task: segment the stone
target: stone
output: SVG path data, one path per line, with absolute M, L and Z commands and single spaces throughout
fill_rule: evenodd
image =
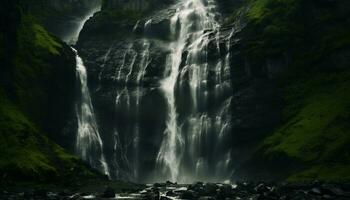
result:
M 169 186 L 176 186 L 178 184 L 176 182 L 174 183 L 170 181 L 166 181 L 166 185 Z
M 322 195 L 322 193 L 320 189 L 318 188 L 312 188 L 309 192 L 309 194 L 316 195 Z
M 208 183 L 204 185 L 203 189 L 205 194 L 208 195 L 214 196 L 217 192 L 218 188 L 219 189 L 218 185 L 217 185 L 213 183 Z
M 115 196 L 115 190 L 113 188 L 109 187 L 107 187 L 102 196 L 104 198 L 114 198 Z
M 176 195 L 173 190 L 168 191 L 166 192 L 166 196 L 176 196 Z
M 188 190 L 184 191 L 181 195 L 181 199 L 196 199 L 197 197 L 197 196 L 194 191 L 190 190 Z
M 161 195 L 160 200 L 172 200 L 172 199 L 166 196 L 162 196 Z

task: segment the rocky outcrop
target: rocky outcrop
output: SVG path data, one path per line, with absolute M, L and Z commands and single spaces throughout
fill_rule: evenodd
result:
M 1 185 L 10 186 L 22 181 L 49 182 L 67 182 L 99 177 L 98 173 L 94 172 L 80 160 L 63 149 L 60 145 L 72 148 L 74 143 L 75 131 L 75 126 L 69 126 L 69 122 L 74 120 L 76 87 L 75 80 L 75 55 L 71 48 L 54 36 L 48 33 L 43 27 L 36 23 L 28 13 L 21 12 L 21 4 L 17 1 L 5 1 L 0 3 L 1 10 L 0 45 L 1 52 L 0 57 L 1 66 L 0 71 L 1 76 L 0 89 L 0 151 L 1 157 L 0 161 Z
M 157 153 L 160 141 L 159 135 L 161 135 L 165 125 L 166 111 L 165 101 L 161 93 L 157 88 L 164 75 L 164 68 L 168 51 L 163 39 L 154 37 L 145 39 L 142 34 L 148 31 L 145 25 L 147 18 L 140 18 L 139 22 L 129 19 L 125 16 L 119 20 L 112 24 L 107 23 L 101 31 L 100 16 L 104 13 L 99 13 L 86 24 L 77 45 L 81 56 L 84 60 L 88 73 L 89 85 L 101 136 L 104 142 L 106 159 L 113 173 L 111 177 L 133 180 L 133 171 L 139 171 L 141 177 L 148 176 L 150 171 L 154 170 L 154 155 Z M 135 135 L 140 131 L 140 148 L 145 149 L 142 157 L 136 158 L 139 149 L 132 145 L 137 139 Z M 149 24 L 151 26 L 163 23 L 169 23 L 158 19 Z M 142 170 L 136 170 L 139 165 Z M 106 31 L 110 25 L 110 31 Z
M 159 90 L 159 81 L 163 79 L 166 72 L 164 67 L 170 51 L 167 47 L 172 38 L 170 33 L 169 24 L 174 12 L 171 6 L 166 9 L 159 10 L 153 14 L 141 16 L 124 15 L 116 16 L 103 11 L 88 21 L 81 34 L 78 44 L 79 49 L 87 67 L 89 76 L 89 86 L 92 91 L 92 97 L 103 139 L 106 143 L 107 160 L 111 161 L 110 166 L 120 172 L 114 177 L 129 178 L 132 170 L 138 171 L 137 166 L 145 166 L 138 173 L 139 180 L 147 180 L 155 166 L 155 155 L 158 151 L 164 128 L 167 109 L 164 98 Z M 218 99 L 210 98 L 211 104 L 208 108 L 212 112 L 220 112 L 224 121 L 230 119 L 228 126 L 233 131 L 223 146 L 229 145 L 232 152 L 227 159 L 235 161 L 232 167 L 238 167 L 253 154 L 255 145 L 267 134 L 271 132 L 280 119 L 281 101 L 278 88 L 274 81 L 278 75 L 279 66 L 284 65 L 277 59 L 270 59 L 268 63 L 261 65 L 246 59 L 242 41 L 242 31 L 247 24 L 242 17 L 233 24 L 221 27 L 219 33 L 211 33 L 208 49 L 208 65 L 213 69 L 220 60 L 225 60 L 228 53 L 231 65 L 231 77 L 226 77 L 225 81 L 232 85 L 233 90 L 222 94 Z M 178 100 L 179 121 L 187 119 L 187 112 L 191 107 L 184 98 Z M 214 89 L 215 77 L 215 72 L 210 70 L 208 76 L 208 86 Z M 134 137 L 138 137 L 140 147 L 124 145 L 136 142 Z M 116 141 L 121 142 L 119 151 L 112 150 Z M 142 158 L 138 160 L 134 149 L 142 153 Z M 179 68 L 186 67 L 183 62 Z M 151 110 L 157 108 L 157 113 Z M 113 12 L 112 6 L 108 8 Z M 237 1 L 236 8 L 240 5 Z M 138 80 L 140 74 L 142 79 Z M 183 57 L 187 57 L 185 52 Z M 147 152 L 142 149 L 147 148 Z M 138 162 L 136 167 L 134 162 Z
M 134 11 L 143 12 L 153 10 L 169 4 L 173 2 L 173 0 L 128 0 L 124 1 L 120 0 L 103 0 L 103 2 L 102 6 L 103 10 L 130 10 Z
M 27 1 L 20 1 L 21 6 L 25 14 L 26 13 L 30 13 L 34 17 L 37 22 L 41 24 L 50 32 L 57 36 L 65 42 L 70 44 L 74 44 L 78 38 L 79 32 L 81 29 L 81 21 L 88 17 L 101 8 L 101 4 L 102 0 L 51 0 L 47 1 L 35 0 L 29 0 Z
M 170 19 L 175 11 L 171 7 L 143 16 L 121 15 L 117 17 L 101 12 L 88 21 L 81 34 L 78 44 L 79 49 L 87 67 L 89 76 L 89 85 L 92 92 L 93 103 L 96 110 L 101 136 L 106 143 L 107 160 L 111 161 L 110 166 L 118 172 L 114 177 L 129 178 L 136 175 L 132 171 L 138 171 L 138 180 L 148 180 L 155 167 L 155 155 L 159 148 L 165 126 L 167 109 L 165 100 L 159 88 L 159 83 L 165 76 L 165 64 L 170 51 L 167 46 L 172 39 L 169 31 Z M 226 159 L 235 161 L 231 167 L 238 167 L 253 154 L 254 148 L 264 136 L 272 131 L 280 119 L 281 101 L 278 88 L 274 81 L 278 75 L 278 67 L 284 64 L 277 59 L 270 59 L 268 63 L 261 65 L 246 59 L 242 40 L 243 30 L 247 24 L 243 17 L 234 23 L 223 27 L 219 30 L 210 34 L 208 49 L 208 80 L 207 84 L 210 92 L 214 90 L 216 72 L 213 71 L 219 61 L 229 62 L 231 67 L 230 71 L 231 77 L 226 77 L 224 81 L 232 85 L 232 90 L 225 92 L 219 96 L 208 98 L 211 103 L 208 107 L 211 113 L 219 112 L 221 120 L 228 120 L 227 129 L 232 131 L 227 139 L 219 148 L 225 149 L 228 145 L 231 152 Z M 179 121 L 185 121 L 188 116 L 187 112 L 191 107 L 185 97 L 177 99 L 177 108 Z M 129 143 L 135 144 L 135 137 L 139 140 L 138 147 L 125 145 Z M 117 141 L 120 145 L 120 150 L 112 150 Z M 205 123 L 206 118 L 201 117 L 202 121 L 196 123 Z M 181 63 L 180 69 L 184 68 L 186 63 Z M 141 152 L 142 158 L 134 157 Z M 142 170 L 138 170 L 138 166 L 143 166 Z M 183 57 L 185 58 L 187 53 L 185 50 Z M 142 80 L 137 79 L 141 74 Z M 240 5 L 237 1 L 236 8 Z M 157 112 L 151 111 L 157 108 Z M 147 147 L 147 152 L 143 150 Z

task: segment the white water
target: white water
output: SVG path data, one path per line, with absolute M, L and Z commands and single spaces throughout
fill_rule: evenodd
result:
M 205 33 L 205 30 L 218 28 L 218 24 L 215 20 L 215 15 L 211 13 L 215 6 L 213 1 L 204 2 L 200 0 L 182 0 L 179 5 L 175 15 L 172 17 L 170 27 L 171 33 L 173 37 L 177 37 L 171 45 L 172 52 L 167 65 L 168 71 L 170 71 L 170 75 L 161 82 L 161 87 L 167 100 L 168 108 L 168 119 L 166 125 L 166 129 L 164 133 L 164 138 L 159 151 L 157 159 L 157 164 L 165 171 L 170 172 L 170 180 L 177 181 L 179 174 L 182 156 L 183 156 L 184 141 L 178 124 L 175 97 L 175 90 L 179 78 L 179 74 L 183 75 L 189 72 L 190 78 L 189 83 L 191 91 L 191 95 L 193 103 L 193 109 L 197 110 L 197 93 L 201 86 L 201 77 L 204 77 L 206 72 L 206 65 L 199 65 L 199 59 L 207 52 L 203 51 L 208 43 L 208 33 Z M 181 72 L 179 68 L 182 61 L 182 55 L 185 50 L 188 50 L 188 55 L 186 59 L 186 65 Z M 180 83 L 182 83 L 182 78 L 180 77 Z M 196 134 L 196 130 L 192 133 Z
M 114 165 L 117 169 L 114 173 L 115 177 L 121 177 L 129 180 L 138 181 L 139 173 L 142 168 L 140 165 L 140 160 L 143 152 L 140 152 L 140 141 L 142 130 L 140 127 L 140 114 L 141 100 L 144 94 L 143 81 L 148 66 L 150 62 L 150 43 L 146 38 L 139 41 L 128 45 L 123 53 L 117 68 L 115 69 L 114 76 L 116 97 L 115 98 L 115 105 L 116 115 L 119 116 L 124 123 L 117 122 L 116 133 L 119 139 L 122 140 L 119 147 L 115 146 L 114 151 L 118 151 L 118 153 L 114 153 L 112 160 L 117 160 L 121 163 L 115 162 Z M 136 23 L 135 27 L 138 27 L 139 22 Z M 129 134 L 125 134 L 126 131 Z
M 103 143 L 99 133 L 91 100 L 89 89 L 87 83 L 87 73 L 82 58 L 78 54 L 77 50 L 72 48 L 76 55 L 76 72 L 77 78 L 80 84 L 80 95 L 79 100 L 76 104 L 76 114 L 78 125 L 77 133 L 76 138 L 76 152 L 81 158 L 89 163 L 93 167 L 101 171 L 108 176 L 110 176 L 109 168 L 104 156 L 103 149 Z M 78 40 L 79 35 L 86 21 L 102 8 L 100 4 L 99 6 L 93 8 L 84 16 L 78 20 L 76 29 L 70 34 L 62 39 L 67 43 L 71 45 L 75 45 Z M 109 53 L 105 55 L 107 57 Z M 105 57 L 105 62 L 107 59 Z
M 230 169 L 231 159 L 231 151 L 224 145 L 231 136 L 227 135 L 231 132 L 230 117 L 229 113 L 231 99 L 227 99 L 218 111 L 214 114 L 208 111 L 209 106 L 208 101 L 209 96 L 214 96 L 215 102 L 222 102 L 222 98 L 228 98 L 224 95 L 231 89 L 230 74 L 230 39 L 233 34 L 228 35 L 226 47 L 227 54 L 224 58 L 220 59 L 214 67 L 209 65 L 208 58 L 208 46 L 210 42 L 210 34 L 215 34 L 214 41 L 217 51 L 220 55 L 220 46 L 219 42 L 220 36 L 215 1 L 211 0 L 181 0 L 173 17 L 172 16 L 170 27 L 171 33 L 175 39 L 170 46 L 172 51 L 167 63 L 166 70 L 171 73 L 161 82 L 161 87 L 168 104 L 168 117 L 162 143 L 157 156 L 157 166 L 163 171 L 164 178 L 172 181 L 189 182 L 196 180 L 222 181 L 228 179 L 232 173 Z M 190 98 L 191 110 L 188 110 L 189 116 L 179 120 L 179 114 L 176 107 L 177 90 L 181 96 L 177 98 L 185 99 Z M 208 79 L 210 70 L 215 72 L 215 81 Z M 214 83 L 214 91 L 208 87 L 209 80 Z M 212 149 L 213 152 L 207 152 L 206 149 Z
M 167 104 L 167 118 L 163 138 L 156 160 L 157 170 L 163 172 L 158 174 L 161 180 L 167 180 L 185 182 L 196 180 L 222 181 L 230 178 L 231 173 L 230 169 L 232 152 L 224 146 L 231 132 L 230 117 L 230 100 L 224 93 L 231 89 L 230 77 L 230 57 L 229 53 L 212 66 L 208 61 L 208 46 L 210 42 L 211 35 L 215 34 L 215 49 L 220 52 L 219 36 L 220 37 L 215 4 L 214 0 L 180 0 L 175 14 L 171 19 L 170 28 L 173 40 L 169 46 L 171 51 L 166 64 L 165 77 L 159 84 Z M 115 103 L 116 115 L 125 120 L 123 125 L 116 126 L 112 138 L 114 152 L 110 161 L 110 168 L 117 169 L 111 171 L 113 177 L 122 177 L 129 180 L 137 180 L 141 169 L 140 162 L 144 152 L 140 151 L 140 144 L 145 132 L 140 125 L 140 110 L 144 93 L 143 80 L 151 59 L 152 44 L 147 38 L 131 44 L 127 47 L 114 73 L 114 79 L 116 83 L 116 94 Z M 87 84 L 86 69 L 81 59 L 77 54 L 77 73 L 82 86 L 81 101 L 77 105 L 78 128 L 77 143 L 77 152 L 85 160 L 108 175 L 110 174 L 103 152 L 103 144 L 98 129 Z M 184 116 L 177 107 L 179 99 L 185 99 L 189 106 Z M 208 86 L 208 75 L 211 70 L 215 72 L 214 90 Z M 214 95 L 216 104 L 215 112 L 209 112 L 209 101 Z M 112 47 L 106 53 L 99 78 L 101 77 Z M 152 20 L 148 20 L 144 25 L 145 30 L 152 29 Z M 231 34 L 227 39 L 226 50 L 229 52 Z M 138 21 L 134 29 L 141 25 Z M 213 152 L 208 152 L 204 150 L 209 149 Z M 214 177 L 218 179 L 206 179 Z
M 108 164 L 107 166 L 103 152 L 103 145 L 98 129 L 91 101 L 89 90 L 87 84 L 87 76 L 86 69 L 82 60 L 77 53 L 76 49 L 73 49 L 76 54 L 76 72 L 80 82 L 81 92 L 80 100 L 77 104 L 77 109 L 78 128 L 76 140 L 76 150 L 82 159 L 88 161 L 92 166 L 102 170 L 105 174 L 109 176 Z

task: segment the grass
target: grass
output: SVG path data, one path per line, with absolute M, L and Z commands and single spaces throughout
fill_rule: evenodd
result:
M 68 176 L 69 174 L 79 176 L 93 177 L 96 175 L 88 169 L 76 156 L 69 154 L 62 148 L 48 139 L 45 133 L 41 132 L 36 126 L 21 110 L 8 99 L 3 91 L 0 91 L 0 154 L 2 155 L 0 158 L 0 170 L 2 174 L 7 174 L 13 176 L 20 176 L 20 178 L 37 179 L 41 180 L 52 179 L 59 176 Z
M 18 108 L 9 101 L 3 92 L 1 92 L 0 107 L 0 130 L 1 134 L 0 145 L 1 158 L 0 165 L 0 169 L 4 169 L 13 171 L 17 171 L 17 170 L 23 174 L 32 174 L 34 177 L 40 173 L 55 173 L 56 169 L 51 164 L 45 155 L 39 150 L 39 140 L 48 140 L 41 136 L 35 127 L 24 115 Z
M 310 174 L 316 174 L 315 176 L 319 178 L 326 178 L 330 176 L 326 166 L 330 165 L 334 168 L 341 168 L 339 174 L 345 171 L 350 172 L 350 150 L 347 148 L 350 144 L 350 78 L 350 71 L 344 72 L 322 73 L 295 80 L 290 80 L 285 88 L 285 98 L 286 106 L 284 110 L 284 123 L 278 130 L 264 140 L 262 145 L 265 149 L 264 156 L 268 157 L 278 152 L 282 152 L 291 157 L 304 162 L 309 169 L 291 177 L 292 181 Z M 338 176 L 336 171 L 333 178 L 343 178 L 342 176 Z
M 49 61 L 60 56 L 62 49 L 62 45 L 56 38 L 52 36 L 41 26 L 35 23 L 34 19 L 28 15 L 23 15 L 22 20 L 17 31 L 17 49 L 13 59 L 13 80 L 10 81 L 14 84 L 13 91 L 17 99 L 16 102 L 30 117 L 35 123 L 46 116 L 42 111 L 35 108 L 40 108 L 47 107 L 47 90 L 45 89 L 49 81 L 48 78 L 53 69 L 53 65 Z
M 44 53 L 48 53 L 52 55 L 60 55 L 59 51 L 61 50 L 62 46 L 58 41 L 58 40 L 51 35 L 40 25 L 36 23 L 34 18 L 30 15 L 22 15 L 22 21 L 18 29 L 17 35 L 19 42 L 20 52 L 26 52 L 30 55 L 39 57 Z M 26 51 L 28 47 L 32 48 L 31 51 Z
M 51 53 L 51 54 L 58 55 L 60 54 L 58 50 L 58 49 L 62 48 L 62 45 L 60 44 L 54 39 L 48 33 L 43 27 L 37 24 L 33 24 L 32 29 L 34 33 L 35 37 L 35 39 L 34 43 L 36 47 L 40 49 L 44 49 Z
M 270 1 L 271 0 L 262 0 L 258 1 L 251 1 L 252 3 L 250 10 L 248 14 L 249 17 L 253 19 L 261 19 L 263 18 L 265 14 L 269 12 L 269 8 L 268 10 L 267 5 Z
M 248 23 L 243 34 L 243 50 L 247 57 L 256 66 L 265 66 L 266 59 L 283 58 L 287 60 L 288 66 L 279 83 L 282 90 L 285 103 L 283 111 L 282 123 L 259 144 L 257 154 L 271 160 L 276 155 L 285 155 L 304 164 L 305 169 L 290 176 L 289 180 L 308 180 L 317 178 L 327 180 L 349 180 L 350 168 L 350 151 L 348 147 L 350 143 L 350 74 L 348 54 L 350 41 L 350 25 L 348 20 L 343 20 L 349 17 L 349 2 L 325 2 L 321 3 L 312 1 L 290 0 L 245 0 L 249 8 L 245 16 Z
M 296 10 L 299 3 L 299 0 L 252 0 L 250 1 L 251 5 L 250 9 L 248 13 L 248 17 L 252 19 L 256 20 L 259 22 L 264 19 L 268 18 L 272 16 L 280 15 L 281 17 L 290 15 L 291 14 Z

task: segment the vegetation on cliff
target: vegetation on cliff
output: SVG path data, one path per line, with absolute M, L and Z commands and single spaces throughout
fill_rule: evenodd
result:
M 294 181 L 319 179 L 336 181 L 343 180 L 350 180 L 350 152 L 348 147 L 350 143 L 349 131 L 350 113 L 350 96 L 348 92 L 350 88 L 349 48 L 350 40 L 350 21 L 345 19 L 350 17 L 349 2 L 342 1 L 260 0 L 249 0 L 242 9 L 247 9 L 246 15 L 247 25 L 244 30 L 243 47 L 248 59 L 256 65 L 264 66 L 268 60 L 284 59 L 284 72 L 278 80 L 276 80 L 283 92 L 284 104 L 282 123 L 272 134 L 268 134 L 258 147 L 254 159 L 258 158 L 275 165 L 281 164 L 276 161 L 276 157 L 283 156 L 302 164 L 300 169 L 296 169 L 285 173 L 289 174 L 288 180 Z M 285 171 L 282 167 L 279 171 Z
M 51 136 L 60 132 L 74 110 L 75 56 L 68 46 L 47 32 L 43 27 L 36 23 L 32 16 L 24 13 L 17 3 L 17 1 L 0 3 L 9 10 L 0 14 L 5 23 L 1 23 L 1 59 L 0 112 L 0 171 L 2 178 L 1 184 L 10 185 L 12 180 L 60 181 L 100 176 L 94 172 L 78 158 L 71 155 L 49 138 L 49 130 Z M 6 12 L 14 12 L 9 16 Z M 4 25 L 10 22 L 10 26 Z

